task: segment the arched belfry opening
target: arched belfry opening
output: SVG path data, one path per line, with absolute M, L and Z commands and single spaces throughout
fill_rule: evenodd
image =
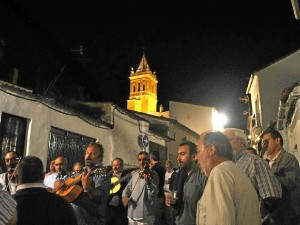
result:
M 138 68 L 135 72 L 133 68 L 131 68 L 130 77 L 129 75 L 130 83 L 130 89 L 129 100 L 127 100 L 127 109 L 130 110 L 146 113 L 157 112 L 157 87 L 158 81 L 155 72 L 153 73 L 151 71 L 146 58 L 145 54 L 144 52 Z

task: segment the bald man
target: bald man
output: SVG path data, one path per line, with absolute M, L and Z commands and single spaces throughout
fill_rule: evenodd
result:
M 47 190 L 53 192 L 54 190 L 54 184 L 57 179 L 63 179 L 67 174 L 67 162 L 66 158 L 60 156 L 56 158 L 54 162 L 55 173 L 53 173 L 44 178 L 44 185 L 46 186 Z

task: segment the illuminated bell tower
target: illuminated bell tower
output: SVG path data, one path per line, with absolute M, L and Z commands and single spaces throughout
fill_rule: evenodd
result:
M 153 112 L 157 112 L 157 84 L 158 82 L 155 73 L 156 72 L 152 73 L 147 62 L 147 60 L 143 52 L 143 55 L 138 68 L 135 73 L 132 67 L 129 78 L 130 80 L 130 93 L 129 100 L 127 100 L 127 109 L 130 110 L 151 114 Z

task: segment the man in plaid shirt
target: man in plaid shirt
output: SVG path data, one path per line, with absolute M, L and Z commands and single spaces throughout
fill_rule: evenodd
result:
M 248 154 L 246 150 L 247 146 L 247 138 L 243 130 L 238 129 L 234 128 L 228 128 L 223 131 L 232 145 L 233 153 L 233 160 L 238 167 L 243 170 L 250 180 L 254 187 L 258 195 L 260 203 L 262 220 L 262 224 L 268 224 L 268 220 L 272 220 L 271 213 L 276 206 L 277 200 L 282 197 L 282 190 L 281 185 L 278 180 L 271 171 L 267 162 L 258 156 L 250 154 Z

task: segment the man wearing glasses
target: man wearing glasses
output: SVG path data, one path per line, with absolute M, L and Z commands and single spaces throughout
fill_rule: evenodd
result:
M 0 175 L 0 188 L 3 190 L 7 191 L 12 195 L 16 193 L 16 186 L 17 184 L 15 174 L 14 172 L 17 165 L 17 156 L 16 152 L 12 151 L 8 151 L 5 156 L 5 158 L 6 172 L 1 174 Z

